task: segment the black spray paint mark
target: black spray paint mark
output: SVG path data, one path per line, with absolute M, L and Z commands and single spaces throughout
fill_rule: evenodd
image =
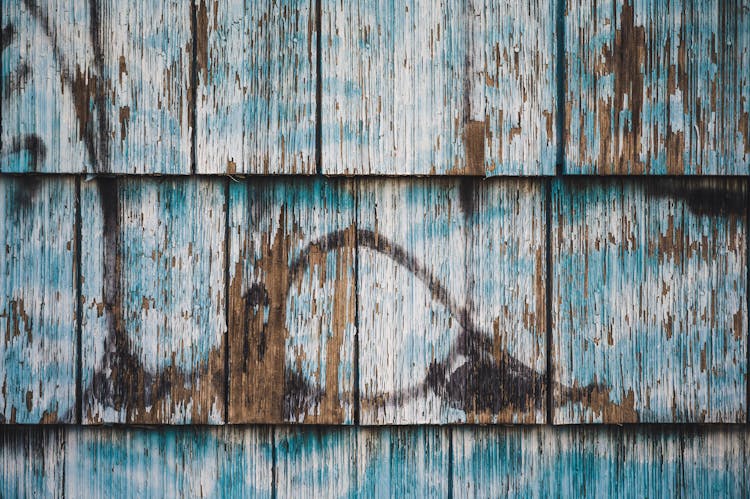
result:
M 540 373 L 506 352 L 493 355 L 491 335 L 477 326 L 466 309 L 458 306 L 440 280 L 403 247 L 370 230 L 358 229 L 356 235 L 357 247 L 370 249 L 386 256 L 407 270 L 427 287 L 433 299 L 445 307 L 461 326 L 463 331 L 455 341 L 447 358 L 430 366 L 423 381 L 417 385 L 397 393 L 377 394 L 374 399 L 387 399 L 399 404 L 420 396 L 426 388 L 443 398 L 453 407 L 468 412 L 488 412 L 496 413 L 504 409 L 532 407 L 540 409 L 544 399 L 542 395 L 547 384 L 546 373 Z M 324 253 L 348 246 L 345 229 L 328 234 L 309 243 L 291 263 L 288 286 L 308 267 L 310 253 L 313 247 Z M 318 396 L 315 388 L 310 387 L 306 381 L 294 377 L 295 382 L 285 387 L 285 400 L 314 403 Z M 556 388 L 561 395 L 560 403 L 583 400 L 586 394 L 604 387 L 594 384 L 579 389 L 556 384 L 548 389 Z M 449 369 L 457 360 L 464 360 L 453 370 Z M 259 295 L 258 289 L 252 289 L 247 294 Z M 291 379 L 296 375 L 289 373 L 285 377 Z

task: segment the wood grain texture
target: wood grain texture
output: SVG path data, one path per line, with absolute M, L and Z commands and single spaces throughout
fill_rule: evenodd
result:
M 601 174 L 676 174 L 747 175 L 750 171 L 750 6 L 746 0 L 567 0 L 565 17 L 566 84 L 566 173 Z
M 76 305 L 75 234 L 76 180 L 71 177 L 44 178 L 37 176 L 12 177 L 0 175 L 0 315 L 0 422 L 37 424 L 44 423 L 75 422 L 76 357 Z
M 317 36 L 315 3 L 308 0 L 284 0 L 273 2 L 195 0 L 197 11 L 197 63 L 198 79 L 196 141 L 197 171 L 203 173 L 253 173 L 278 174 L 315 173 Z
M 89 146 L 93 147 L 89 125 L 90 104 L 81 92 L 87 89 L 86 68 L 93 67 L 93 53 L 86 48 L 91 46 L 89 33 L 85 26 L 91 26 L 91 16 L 87 3 L 47 0 L 41 6 L 32 0 L 2 0 L 0 26 L 2 31 L 0 48 L 0 172 L 80 172 L 90 168 Z
M 622 179 L 593 179 L 556 183 L 552 195 L 552 316 L 555 423 L 607 422 L 744 422 L 746 417 L 747 349 L 747 183 L 741 179 L 662 179 L 657 182 Z
M 423 426 L 422 427 L 358 428 L 357 440 L 358 446 L 357 462 L 358 472 L 357 497 L 448 497 L 451 458 L 449 429 L 445 427 Z
M 438 3 L 419 0 L 376 2 L 323 0 L 321 5 L 322 69 L 322 171 L 327 174 L 450 174 L 463 175 L 554 173 L 554 66 L 554 2 L 544 0 L 520 3 L 446 0 Z
M 352 427 L 346 428 L 276 427 L 277 493 L 279 497 L 303 496 L 308 497 L 438 497 L 447 495 L 450 458 L 449 429 L 436 427 L 372 428 Z
M 516 180 L 481 181 L 469 179 L 370 179 L 361 182 L 358 230 L 359 383 L 362 424 L 413 424 L 461 422 L 543 422 L 545 409 L 545 340 L 543 234 L 543 193 L 541 184 Z
M 454 467 L 453 472 L 453 497 L 667 497 L 684 491 L 680 489 L 681 468 L 680 433 L 675 427 L 667 431 L 645 427 L 523 427 L 453 428 Z
M 154 2 L 98 0 L 73 4 L 56 0 L 4 0 L 3 4 L 2 89 L 3 97 L 1 171 L 152 173 L 191 173 L 191 137 L 189 92 L 192 40 L 190 3 L 182 1 Z
M 104 83 L 102 101 L 105 109 L 102 114 L 109 117 L 99 126 L 107 126 L 101 133 L 108 132 L 108 151 L 101 151 L 96 171 L 132 173 L 187 174 L 191 171 L 190 76 L 190 63 L 192 56 L 191 3 L 183 0 L 169 0 L 161 2 L 143 2 L 139 0 L 99 0 L 100 26 L 99 38 L 93 38 L 94 50 L 98 57 Z
M 65 431 L 63 427 L 54 428 L 53 427 L 30 427 L 0 428 L 0 497 L 8 498 L 31 497 L 42 497 L 53 498 L 64 497 L 62 486 L 64 482 L 64 455 Z
M 353 497 L 357 492 L 357 437 L 359 428 L 351 427 L 289 427 L 275 427 L 274 433 L 276 452 L 276 497 Z
M 682 432 L 682 482 L 679 488 L 685 492 L 683 496 L 704 497 L 748 497 L 750 493 L 750 433 L 746 426 L 726 426 L 700 427 L 685 428 Z
M 225 298 L 224 292 L 225 180 L 175 177 L 167 179 L 129 177 L 117 179 L 100 178 L 82 185 L 82 323 L 84 422 L 161 423 L 177 424 L 221 423 L 224 419 L 224 390 L 226 375 L 224 370 Z
M 139 428 L 89 428 L 71 427 L 66 430 L 65 461 L 65 481 L 56 483 L 58 488 L 64 483 L 66 497 L 271 497 L 272 481 L 272 441 L 270 428 L 209 427 L 145 429 Z
M 229 184 L 229 335 L 230 341 L 229 418 L 231 422 L 294 422 L 338 424 L 352 422 L 354 402 L 355 274 L 355 209 L 356 191 L 352 182 L 299 177 L 292 179 L 268 178 Z

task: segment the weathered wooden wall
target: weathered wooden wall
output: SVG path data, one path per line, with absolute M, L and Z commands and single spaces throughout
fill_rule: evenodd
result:
M 605 496 L 712 495 L 748 496 L 748 363 L 750 135 L 750 3 L 746 0 L 441 0 L 119 1 L 0 0 L 0 424 L 0 495 L 150 495 Z M 596 426 L 588 423 L 665 423 L 669 426 Z M 142 424 L 195 426 L 135 428 Z M 15 427 L 59 423 L 79 426 Z

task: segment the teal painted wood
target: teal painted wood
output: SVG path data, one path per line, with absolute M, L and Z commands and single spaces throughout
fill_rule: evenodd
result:
M 90 110 L 89 99 L 76 97 L 75 91 L 87 89 L 85 68 L 93 66 L 92 53 L 85 50 L 90 44 L 88 31 L 76 26 L 91 26 L 88 3 L 48 0 L 38 7 L 33 1 L 2 0 L 0 23 L 2 42 L 0 46 L 0 93 L 2 100 L 0 115 L 0 172 L 81 172 L 91 167 L 87 140 L 91 131 L 88 127 Z
M 360 429 L 353 427 L 298 427 L 276 427 L 274 433 L 276 452 L 276 497 L 353 497 L 357 492 L 357 436 Z
M 66 429 L 65 456 L 65 480 L 57 483 L 58 488 L 64 483 L 66 497 L 271 497 L 272 481 L 273 444 L 270 428 L 211 427 L 146 429 L 94 428 L 71 427 Z
M 680 432 L 675 428 L 662 430 L 645 427 L 519 427 L 453 428 L 453 497 L 668 497 L 690 491 L 679 488 L 681 476 Z M 703 462 L 694 464 L 701 469 Z M 717 453 L 727 449 L 721 446 Z
M 61 486 L 64 482 L 64 457 L 65 429 L 61 427 L 57 428 L 45 427 L 6 427 L 0 429 L 0 497 L 8 498 L 31 497 L 63 497 L 63 490 Z
M 420 0 L 401 2 L 350 2 L 323 0 L 321 6 L 322 66 L 322 171 L 326 174 L 452 174 L 485 175 L 554 173 L 555 146 L 554 123 L 554 1 L 518 2 L 448 1 L 437 4 Z
M 294 0 L 272 2 L 195 0 L 197 12 L 197 69 L 198 73 L 196 143 L 197 171 L 201 173 L 258 173 L 287 174 L 316 172 L 315 148 L 316 104 L 317 33 L 314 2 Z
M 449 429 L 440 427 L 368 428 L 357 427 L 345 428 L 276 427 L 277 493 L 279 497 L 447 497 L 450 459 Z
M 682 477 L 680 488 L 686 497 L 748 497 L 750 493 L 750 433 L 746 427 L 734 426 L 714 426 L 709 428 L 684 428 L 682 432 Z
M 562 385 L 554 385 L 555 423 L 608 422 L 744 422 L 746 418 L 747 350 L 747 183 L 740 179 L 666 179 L 648 183 L 633 179 L 592 179 L 555 183 L 552 195 L 552 318 L 554 380 Z M 571 393 L 565 386 L 577 389 Z
M 76 357 L 76 274 L 75 265 L 76 241 L 75 236 L 76 180 L 71 177 L 44 178 L 37 176 L 0 176 L 0 314 L 0 386 L 0 422 L 37 424 L 42 423 L 75 422 Z
M 484 5 L 482 46 L 472 48 L 475 84 L 484 90 L 484 117 L 476 116 L 485 123 L 485 169 L 487 175 L 551 175 L 555 173 L 557 159 L 556 100 L 557 75 L 556 68 L 556 0 L 536 0 L 520 2 L 513 0 L 485 0 Z
M 104 0 L 99 3 L 100 17 L 99 41 L 95 37 L 93 45 L 95 53 L 99 44 L 103 63 L 99 63 L 104 81 L 102 101 L 104 106 L 101 135 L 108 133 L 101 141 L 109 146 L 106 151 L 101 151 L 95 171 L 132 173 L 187 174 L 191 172 L 191 109 L 189 99 L 191 77 L 190 73 L 192 54 L 191 3 L 184 0 L 169 0 L 161 2 L 143 2 L 139 0 Z
M 565 172 L 576 174 L 677 174 L 748 175 L 750 170 L 750 4 L 745 0 L 569 0 L 566 5 L 566 145 Z
M 360 183 L 358 230 L 359 383 L 362 424 L 428 424 L 456 422 L 543 422 L 545 410 L 545 340 L 543 236 L 543 192 L 540 183 L 513 180 L 491 181 L 444 179 L 369 179 Z
M 354 397 L 355 297 L 355 185 L 350 181 L 299 177 L 292 179 L 266 178 L 243 182 L 231 182 L 229 189 L 229 339 L 230 343 L 229 418 L 231 422 L 295 422 L 337 424 L 353 422 Z
M 117 179 L 100 178 L 83 184 L 81 189 L 82 223 L 82 294 L 83 422 L 89 422 L 192 424 L 224 422 L 224 370 L 225 300 L 224 269 L 225 209 L 225 181 L 218 179 L 172 177 L 167 179 L 128 177 Z
M 446 427 L 419 427 L 359 428 L 357 461 L 358 471 L 357 497 L 449 497 L 450 457 L 450 430 Z
M 748 427 L 730 425 L 719 427 L 642 426 L 516 427 L 439 427 L 365 428 L 236 426 L 180 428 L 1 428 L 0 433 L 0 491 L 4 497 L 34 496 L 139 497 L 216 496 L 303 497 L 444 497 L 450 494 L 454 497 L 745 497 L 748 493 Z
M 1 171 L 153 173 L 190 173 L 191 164 L 190 85 L 190 64 L 192 56 L 191 9 L 189 2 L 174 0 L 167 2 L 114 1 L 110 0 L 80 2 L 74 5 L 56 0 L 3 1 L 2 90 L 3 94 Z M 6 48 L 5 33 L 10 39 Z

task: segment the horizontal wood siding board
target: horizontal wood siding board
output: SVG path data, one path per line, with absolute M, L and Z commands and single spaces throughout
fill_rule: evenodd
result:
M 79 2 L 74 5 L 56 0 L 32 1 L 3 1 L 2 28 L 9 36 L 8 46 L 3 40 L 2 61 L 2 82 L 3 102 L 0 171 L 91 172 L 158 174 L 189 174 L 191 166 L 191 148 L 190 67 L 192 55 L 191 11 L 189 2 L 173 0 L 166 2 L 115 1 Z
M 555 182 L 552 195 L 552 316 L 554 391 L 554 423 L 694 422 L 742 422 L 746 421 L 747 345 L 747 182 L 743 179 L 663 179 L 648 182 L 641 179 L 591 179 Z
M 83 422 L 189 424 L 224 422 L 224 366 L 225 300 L 224 292 L 225 180 L 175 177 L 165 179 L 131 177 L 122 179 L 101 178 L 82 184 L 82 272 Z
M 230 183 L 229 193 L 229 341 L 230 347 L 229 418 L 232 423 L 260 422 L 264 423 L 295 422 L 326 424 L 353 423 L 354 398 L 355 278 L 355 215 L 356 191 L 353 181 L 298 177 L 291 179 L 269 178 Z
M 316 170 L 316 93 L 318 48 L 315 2 L 307 0 L 283 0 L 276 2 L 240 2 L 229 0 L 213 1 L 195 0 L 196 16 L 197 111 L 196 140 L 197 171 L 201 173 L 296 174 L 314 174 Z
M 466 422 L 543 422 L 545 410 L 545 340 L 543 236 L 543 194 L 541 184 L 517 180 L 476 181 L 469 179 L 369 179 L 360 181 L 360 200 L 357 227 L 358 267 L 359 377 L 361 420 L 364 424 L 428 424 Z
M 566 117 L 565 172 L 573 174 L 595 174 L 750 175 L 750 29 L 750 10 L 745 0 L 681 0 L 567 0 L 565 9 Z
M 451 0 L 437 4 L 420 0 L 378 2 L 323 0 L 321 24 L 322 110 L 322 172 L 328 174 L 443 175 L 529 175 L 554 173 L 555 151 L 554 113 L 555 73 L 553 1 L 543 0 L 522 3 Z
M 72 177 L 0 176 L 0 323 L 0 422 L 32 424 L 47 423 L 74 423 L 76 418 L 75 403 L 77 346 L 76 321 L 75 215 L 76 205 L 76 179 Z
M 748 427 L 739 425 L 713 426 L 628 426 L 528 427 L 390 427 L 364 428 L 239 426 L 182 428 L 0 427 L 0 491 L 4 497 L 40 496 L 51 497 L 102 496 L 259 496 L 352 497 L 377 495 L 383 497 L 421 496 L 486 497 L 639 497 L 694 496 L 745 497 L 748 493 Z

